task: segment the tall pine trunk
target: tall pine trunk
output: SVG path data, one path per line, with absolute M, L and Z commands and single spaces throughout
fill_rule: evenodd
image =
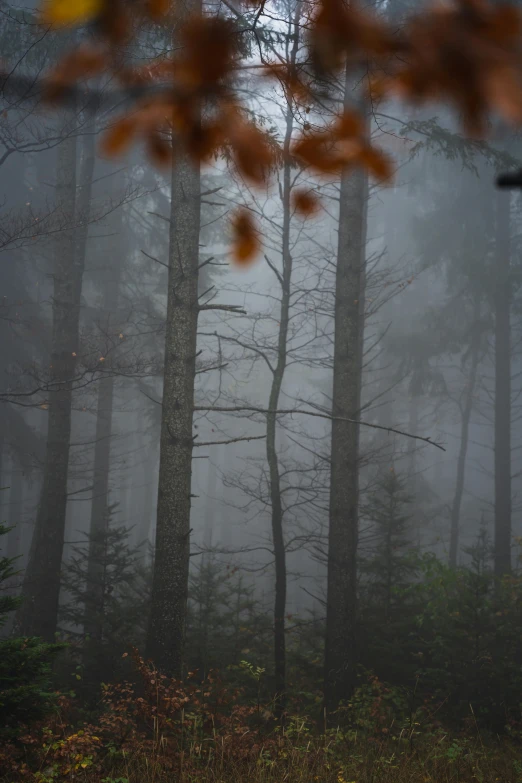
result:
M 76 211 L 76 162 L 77 144 L 76 135 L 72 134 L 58 146 L 56 195 L 57 211 L 65 228 L 57 236 L 54 259 L 52 312 L 53 318 L 51 356 L 51 382 L 48 400 L 48 432 L 42 491 L 38 508 L 30 554 L 23 587 L 24 600 L 19 613 L 19 620 L 22 634 L 39 636 L 49 642 L 53 641 L 57 626 L 67 500 L 67 487 L 71 426 L 72 380 L 74 376 L 79 338 L 80 301 L 83 272 L 83 259 L 75 254 L 76 234 L 74 226 Z
M 510 258 L 510 194 L 498 190 L 496 197 L 495 278 L 495 409 L 494 454 L 495 484 L 495 523 L 494 566 L 495 576 L 500 577 L 511 571 L 511 522 L 512 508 L 511 485 L 511 328 L 510 324 L 511 302 Z
M 200 170 L 183 151 L 175 149 L 172 181 L 166 334 L 157 519 L 151 613 L 147 641 L 147 653 L 159 669 L 170 675 L 181 676 L 182 670 L 187 602 L 190 547 L 190 525 L 194 394 L 198 313 L 198 280 L 200 213 Z M 196 10 L 196 4 L 191 2 L 192 9 Z
M 335 291 L 333 392 L 332 405 L 332 425 L 330 505 L 328 551 L 327 605 L 325 652 L 325 704 L 327 711 L 334 709 L 341 700 L 349 698 L 355 685 L 357 654 L 356 640 L 357 596 L 356 556 L 358 539 L 358 510 L 359 426 L 339 419 L 346 418 L 357 418 L 360 410 L 363 314 L 362 310 L 366 230 L 367 198 L 367 176 L 363 171 L 343 171 L 341 179 L 337 262 Z M 347 72 L 345 88 L 345 105 L 349 104 L 352 88 Z
M 8 515 L 10 531 L 8 535 L 7 550 L 7 554 L 8 558 L 18 558 L 21 553 L 21 525 L 23 517 L 24 488 L 23 473 L 22 467 L 13 460 L 11 466 L 10 476 L 9 513 Z M 19 584 L 19 577 L 14 581 Z
M 472 340 L 469 375 L 466 386 L 464 404 L 461 410 L 461 430 L 455 490 L 451 511 L 449 562 L 450 568 L 456 568 L 458 556 L 460 527 L 460 514 L 465 482 L 465 475 L 469 438 L 469 429 L 476 383 L 479 358 L 480 336 L 474 334 Z
M 84 630 L 89 639 L 89 643 L 85 645 L 85 656 L 86 676 L 95 672 L 88 672 L 97 657 L 92 655 L 92 647 L 97 648 L 102 638 L 102 623 L 104 596 L 104 565 L 106 536 L 109 517 L 109 493 L 111 458 L 111 445 L 114 387 L 115 379 L 111 369 L 111 363 L 114 359 L 114 352 L 104 366 L 108 373 L 100 379 L 98 386 L 92 500 L 89 533 L 89 546 L 86 589 L 88 600 L 85 610 L 86 621 Z M 107 256 L 111 261 L 108 271 L 109 278 L 104 281 L 101 315 L 104 323 L 113 333 L 118 326 L 111 316 L 118 311 L 118 300 L 122 263 L 122 226 L 123 208 L 120 207 L 113 216 L 110 227 L 112 235 L 107 251 Z

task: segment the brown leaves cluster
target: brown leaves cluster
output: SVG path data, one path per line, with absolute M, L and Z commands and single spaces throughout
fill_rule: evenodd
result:
M 373 176 L 381 180 L 385 180 L 391 177 L 392 171 L 391 162 L 386 155 L 370 145 L 362 117 L 353 111 L 347 110 L 328 129 L 311 132 L 303 136 L 295 145 L 293 151 L 294 155 L 303 164 L 319 174 L 335 175 L 341 173 L 343 169 L 359 166 L 365 166 Z
M 509 123 L 522 123 L 522 15 L 518 8 L 507 3 L 496 3 L 485 0 L 454 0 L 436 5 L 412 16 L 400 32 L 396 32 L 374 16 L 343 0 L 321 0 L 310 35 L 311 50 L 319 70 L 331 72 L 345 64 L 359 66 L 370 63 L 373 74 L 369 89 L 373 97 L 395 94 L 414 104 L 436 101 L 448 103 L 460 113 L 466 133 L 483 134 L 490 113 L 495 112 Z
M 522 54 L 521 45 L 522 19 L 519 9 L 503 3 L 491 4 L 481 0 L 460 0 L 454 6 L 436 8 L 411 19 L 405 30 L 407 44 L 406 63 L 398 67 L 390 88 L 415 103 L 433 100 L 448 102 L 461 112 L 464 126 L 467 133 L 480 134 L 484 132 L 489 112 L 495 112 L 509 122 L 518 123 L 522 122 Z
M 167 0 L 44 0 L 44 21 L 57 25 L 92 23 L 97 34 L 92 45 L 77 49 L 60 61 L 47 80 L 48 96 L 56 101 L 78 82 L 108 71 L 124 89 L 139 89 L 133 108 L 109 127 L 102 144 L 107 155 L 123 154 L 137 140 L 143 141 L 151 160 L 157 165 L 168 166 L 179 149 L 186 151 L 196 162 L 205 162 L 225 148 L 239 174 L 256 186 L 266 182 L 282 151 L 276 152 L 266 136 L 247 116 L 234 88 L 234 75 L 240 62 L 237 35 L 227 19 L 195 14 L 177 26 L 175 53 L 143 68 L 129 68 L 118 55 L 120 46 L 129 43 L 141 17 L 175 27 L 175 7 Z M 467 132 L 482 133 L 491 111 L 517 125 L 522 122 L 522 17 L 519 8 L 490 0 L 449 0 L 444 4 L 416 13 L 399 32 L 352 0 L 318 0 L 310 19 L 308 48 L 314 68 L 324 84 L 342 68 L 364 69 L 373 76 L 367 82 L 368 99 L 396 94 L 411 102 L 442 101 L 459 110 Z M 391 177 L 391 160 L 371 146 L 365 120 L 354 111 L 346 111 L 322 131 L 306 129 L 290 151 L 292 164 L 297 161 L 318 176 L 338 176 L 342 170 L 363 166 L 380 181 Z M 313 80 L 305 84 L 295 69 L 278 63 L 263 70 L 264 79 L 278 79 L 293 102 L 308 104 L 314 100 Z M 259 238 L 250 212 L 238 212 L 233 221 L 235 258 L 243 265 L 259 251 Z M 305 216 L 317 212 L 318 201 L 307 192 L 294 196 L 294 208 Z
M 311 50 L 317 67 L 324 71 L 331 71 L 342 67 L 347 59 L 356 64 L 374 57 L 381 57 L 393 51 L 396 45 L 396 40 L 391 30 L 381 21 L 367 12 L 364 12 L 353 3 L 345 0 L 321 0 L 310 33 Z

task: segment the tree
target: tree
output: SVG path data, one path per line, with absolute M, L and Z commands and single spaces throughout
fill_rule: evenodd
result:
M 150 623 L 147 641 L 147 653 L 160 669 L 173 676 L 180 676 L 182 670 L 189 569 L 194 390 L 197 345 L 200 211 L 200 168 L 173 138 L 173 143 L 167 313 L 166 323 L 164 381 L 162 408 L 157 523 Z M 186 0 L 180 20 L 199 8 L 198 0 Z
M 413 529 L 414 497 L 407 492 L 407 479 L 397 473 L 393 466 L 386 472 L 381 473 L 364 506 L 362 515 L 372 528 L 367 536 L 370 540 L 370 551 L 359 559 L 361 603 L 360 621 L 361 635 L 361 661 L 368 670 L 378 671 L 380 676 L 392 683 L 411 676 L 410 662 L 405 654 L 408 644 L 408 637 L 418 606 L 410 597 L 410 589 L 417 577 L 420 568 L 419 555 L 411 540 Z
M 285 626 L 286 596 L 286 551 L 283 524 L 283 508 L 280 469 L 276 445 L 277 416 L 282 386 L 288 359 L 288 348 L 292 286 L 293 255 L 290 236 L 292 185 L 291 163 L 289 154 L 294 130 L 294 105 L 289 92 L 286 97 L 282 181 L 281 196 L 283 215 L 281 242 L 282 271 L 276 275 L 281 289 L 278 341 L 275 365 L 271 365 L 272 377 L 266 422 L 266 451 L 269 474 L 272 534 L 275 570 L 274 641 L 275 685 L 276 710 L 280 715 L 285 708 L 286 675 Z M 286 61 L 291 69 L 296 70 L 299 47 L 299 27 L 301 23 L 301 6 L 299 2 L 294 7 L 286 9 L 288 16 L 288 42 L 292 41 L 292 46 L 286 53 Z
M 495 461 L 495 538 L 494 551 L 495 575 L 500 578 L 511 571 L 511 509 L 512 505 L 511 472 L 511 308 L 510 241 L 510 193 L 498 192 L 496 199 L 495 261 L 495 283 L 494 302 L 495 324 L 495 443 L 494 447 Z
M 63 645 L 48 644 L 36 637 L 18 636 L 0 639 L 0 736 L 4 741 L 17 737 L 28 724 L 40 719 L 56 706 L 56 696 L 51 687 L 51 671 L 53 661 L 59 651 L 63 649 Z M 14 612 L 20 604 L 21 599 L 12 595 L 0 594 L 0 629 L 6 624 L 9 613 Z M 1 555 L 0 560 L 0 589 L 1 593 L 16 574 L 15 560 Z M 0 542 L 3 544 L 10 528 L 0 525 Z
M 57 624 L 61 567 L 64 537 L 71 424 L 72 385 L 70 380 L 74 377 L 78 348 L 81 287 L 84 259 L 77 256 L 76 238 L 74 228 L 77 193 L 76 177 L 77 155 L 77 136 L 71 135 L 58 147 L 56 196 L 58 208 L 63 214 L 67 227 L 57 238 L 55 254 L 53 314 L 53 327 L 51 357 L 52 382 L 49 397 L 47 448 L 42 493 L 29 560 L 23 587 L 24 600 L 19 614 L 22 633 L 38 635 L 48 642 L 53 641 Z
M 372 524 L 374 544 L 372 554 L 364 560 L 361 570 L 367 581 L 365 592 L 369 595 L 368 599 L 379 612 L 380 617 L 386 623 L 390 621 L 399 592 L 409 584 L 416 569 L 415 565 L 408 556 L 412 548 L 409 534 L 411 533 L 411 516 L 410 509 L 413 497 L 406 492 L 406 482 L 392 467 L 378 482 L 370 497 L 364 512 L 366 518 Z
M 357 592 L 356 555 L 357 550 L 359 489 L 358 485 L 359 427 L 342 419 L 358 419 L 360 408 L 364 298 L 364 276 L 368 182 L 366 172 L 354 173 L 345 167 L 341 175 L 335 296 L 335 309 L 332 414 L 335 418 L 332 423 L 330 505 L 328 544 L 328 571 L 325 658 L 325 702 L 328 710 L 333 710 L 340 700 L 349 698 L 355 685 L 357 654 L 356 650 Z M 352 96 L 352 82 L 347 68 L 343 97 L 346 108 Z
M 481 334 L 479 317 L 479 308 L 476 308 L 474 321 L 472 325 L 472 334 L 469 349 L 469 369 L 463 395 L 458 401 L 461 418 L 461 430 L 454 497 L 451 508 L 450 529 L 449 563 L 452 568 L 456 568 L 459 548 L 460 514 L 464 488 L 466 461 L 468 451 L 470 422 L 477 382 L 477 375 L 481 353 Z
M 102 566 L 102 553 L 96 550 L 101 545 L 105 546 L 109 520 L 109 489 L 113 404 L 115 379 L 109 365 L 114 357 L 114 352 L 108 363 L 108 374 L 101 377 L 98 385 L 92 498 L 89 534 L 89 547 L 86 594 L 92 601 L 85 606 L 85 631 L 94 646 L 102 638 L 102 628 L 99 623 L 101 612 L 90 612 L 90 606 L 96 606 L 95 594 L 103 588 L 103 578 L 99 571 Z M 125 247 L 122 236 L 123 211 L 121 207 L 115 214 L 111 227 L 115 235 L 108 252 L 114 260 L 109 271 L 110 280 L 103 276 L 104 289 L 101 315 L 111 331 L 122 328 L 121 324 L 113 323 L 114 313 L 118 313 L 119 287 L 125 252 Z M 102 595 L 97 602 L 102 604 Z
M 106 509 L 106 524 L 104 530 L 100 527 L 84 539 L 85 543 L 73 547 L 71 557 L 64 565 L 64 587 L 68 597 L 60 612 L 61 628 L 70 641 L 70 654 L 78 660 L 77 652 L 82 652 L 78 662 L 84 669 L 84 687 L 89 698 L 96 697 L 97 689 L 101 682 L 109 682 L 122 673 L 122 656 L 133 645 L 143 647 L 148 614 L 150 609 L 150 569 L 141 563 L 139 547 L 132 547 L 129 543 L 130 532 L 121 526 L 109 525 L 116 510 L 114 506 Z

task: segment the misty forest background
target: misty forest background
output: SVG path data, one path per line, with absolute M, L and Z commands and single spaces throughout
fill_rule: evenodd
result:
M 277 720 L 299 713 L 320 721 L 359 720 L 359 731 L 371 724 L 362 706 L 384 686 L 393 711 L 406 714 L 429 702 L 431 718 L 460 732 L 470 723 L 494 734 L 518 738 L 522 729 L 522 574 L 520 569 L 522 462 L 522 195 L 494 189 L 495 176 L 521 159 L 521 138 L 498 130 L 489 143 L 466 140 L 446 110 L 412 112 L 391 104 L 367 111 L 373 140 L 393 155 L 398 168 L 392 185 L 382 186 L 359 171 L 319 182 L 295 165 L 281 163 L 271 188 L 252 188 L 234 172 L 226 153 L 198 172 L 179 154 L 171 170 L 150 163 L 151 150 L 131 149 L 123 160 L 100 157 L 97 139 L 115 114 L 101 79 L 100 102 L 42 111 L 36 91 L 12 89 L 5 81 L 0 114 L 0 332 L 0 454 L 3 645 L 0 681 L 10 696 L 1 704 L 25 727 L 55 690 L 73 692 L 88 711 L 100 710 L 101 685 L 134 677 L 129 653 L 133 647 L 168 675 L 206 677 L 213 671 Z M 0 39 L 3 59 L 12 64 L 12 78 L 40 74 L 72 41 L 72 34 L 35 25 L 34 9 L 0 2 Z M 284 148 L 303 124 L 322 123 L 337 106 L 300 107 L 277 89 L 255 90 L 247 70 L 237 78 L 253 116 Z M 241 44 L 254 62 L 260 52 L 305 67 L 301 3 L 279 0 L 261 18 L 255 40 L 244 34 Z M 243 268 L 229 261 L 229 215 L 237 205 L 246 205 L 256 215 L 264 247 L 256 264 Z M 144 62 L 170 45 L 160 27 L 143 28 L 129 57 Z M 322 212 L 304 219 L 296 212 L 292 194 L 304 188 L 322 197 Z M 21 640 L 33 651 L 26 689 L 43 677 L 39 694 L 16 691 L 15 662 L 26 661 Z M 380 10 L 399 22 L 409 10 L 407 2 L 388 0 Z M 358 85 L 340 80 L 339 103 L 356 98 Z M 9 739 L 18 733 L 9 717 Z

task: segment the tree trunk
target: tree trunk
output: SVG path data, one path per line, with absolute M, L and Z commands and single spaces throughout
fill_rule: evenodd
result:
M 86 621 L 84 631 L 89 637 L 89 643 L 85 645 L 85 656 L 86 676 L 89 676 L 89 669 L 96 659 L 92 654 L 92 647 L 98 647 L 102 637 L 102 621 L 104 598 L 104 564 L 107 528 L 109 519 L 109 487 L 114 385 L 114 377 L 109 368 L 114 355 L 104 365 L 109 372 L 99 380 L 98 389 L 92 498 L 89 534 L 89 547 L 86 589 L 89 600 L 85 608 Z M 118 311 L 118 300 L 122 263 L 122 224 L 123 208 L 119 207 L 110 226 L 113 236 L 108 248 L 108 256 L 113 261 L 108 272 L 110 279 L 105 280 L 102 305 L 102 316 L 109 329 L 115 330 L 117 326 L 110 316 Z
M 511 571 L 511 520 L 512 508 L 511 485 L 511 332 L 510 322 L 511 300 L 510 259 L 510 194 L 498 191 L 496 195 L 496 216 L 495 269 L 496 273 L 495 306 L 495 429 L 494 438 L 495 460 L 495 524 L 494 569 L 496 577 L 501 577 Z
M 147 642 L 147 653 L 159 669 L 172 676 L 181 676 L 182 668 L 187 602 L 190 544 L 190 525 L 194 395 L 198 310 L 198 279 L 200 212 L 200 171 L 182 151 L 175 150 L 172 180 L 167 312 L 157 520 L 151 614 Z
M 10 531 L 8 535 L 7 554 L 7 558 L 18 558 L 21 553 L 21 524 L 23 516 L 23 475 L 22 468 L 13 461 L 12 462 L 10 477 L 9 516 L 8 514 Z M 15 581 L 18 585 L 21 578 L 17 577 Z
M 215 530 L 215 517 L 216 495 L 217 477 L 216 466 L 214 462 L 218 447 L 214 445 L 209 448 L 209 458 L 207 462 L 207 487 L 206 492 L 205 515 L 203 529 L 202 546 L 206 550 L 202 557 L 205 564 L 209 558 L 210 554 L 209 550 L 211 549 L 213 542 L 213 537 Z
M 15 575 L 8 582 L 5 586 L 8 594 L 18 595 L 21 581 L 21 567 L 20 556 L 22 551 L 21 528 L 23 516 L 24 485 L 22 468 L 11 459 L 9 504 L 8 523 L 10 530 L 8 534 L 6 557 L 14 560 Z M 13 615 L 9 614 L 2 629 L 2 635 L 7 637 L 11 635 L 15 619 Z
M 458 555 L 460 524 L 460 513 L 465 481 L 465 474 L 469 437 L 469 427 L 473 403 L 479 359 L 479 338 L 474 335 L 470 361 L 470 371 L 465 394 L 464 406 L 461 410 L 462 417 L 460 442 L 455 489 L 451 512 L 449 563 L 450 568 L 456 568 Z
M 23 586 L 24 601 L 20 609 L 19 618 L 22 634 L 39 636 L 50 643 L 54 640 L 57 624 L 67 499 L 67 482 L 71 426 L 72 380 L 74 376 L 79 337 L 80 299 L 84 259 L 75 255 L 76 153 L 76 138 L 74 133 L 59 145 L 57 155 L 57 208 L 65 228 L 57 235 L 54 270 L 53 319 L 51 357 L 51 384 L 48 401 L 48 432 L 42 491 L 37 514 L 32 546 Z
M 334 420 L 332 424 L 330 508 L 328 552 L 327 605 L 325 652 L 325 706 L 328 711 L 334 709 L 341 700 L 349 698 L 355 686 L 357 589 L 356 572 L 356 554 L 358 538 L 358 477 L 359 427 L 344 421 Z M 343 172 L 341 179 L 337 262 L 335 296 L 333 393 L 332 414 L 337 417 L 357 417 L 360 409 L 361 377 L 361 354 L 363 319 L 360 305 L 365 252 L 367 200 L 367 175 L 361 171 L 350 171 Z M 345 104 L 349 103 L 352 86 L 347 73 L 345 88 Z
M 286 574 L 286 553 L 283 526 L 283 511 L 280 480 L 279 463 L 276 446 L 277 418 L 276 414 L 270 412 L 267 416 L 266 445 L 266 452 L 269 471 L 269 484 L 271 507 L 271 522 L 275 569 L 274 634 L 274 661 L 276 710 L 279 714 L 284 710 L 286 683 L 285 614 L 287 585 Z M 290 166 L 285 163 L 283 193 L 283 271 L 281 283 L 281 305 L 280 310 L 277 363 L 274 369 L 268 407 L 271 412 L 277 409 L 287 361 L 287 341 L 288 333 L 292 260 L 289 247 L 290 185 Z
M 269 484 L 271 507 L 271 521 L 275 571 L 274 632 L 275 713 L 279 716 L 283 714 L 286 703 L 286 660 L 285 637 L 285 615 L 287 595 L 286 553 L 283 525 L 283 511 L 279 465 L 276 442 L 277 430 L 277 415 L 270 412 L 267 416 L 266 450 L 269 473 Z M 291 177 L 290 149 L 293 130 L 293 112 L 292 99 L 288 95 L 286 105 L 286 126 L 284 142 L 284 153 L 283 180 L 281 195 L 283 214 L 282 237 L 282 273 L 279 279 L 281 290 L 277 359 L 273 374 L 268 407 L 269 411 L 277 410 L 287 362 L 287 349 L 293 260 L 290 249 Z M 295 18 L 289 25 L 289 30 L 294 34 L 292 50 L 289 59 L 291 66 L 295 66 L 299 43 L 298 24 L 300 9 L 299 4 L 295 12 Z
M 409 483 L 414 494 L 416 488 L 417 452 L 417 441 L 408 438 L 406 457 L 406 470 Z M 409 402 L 409 414 L 408 431 L 413 435 L 417 435 L 419 426 L 418 424 L 419 418 L 419 396 L 415 394 L 411 394 Z
M 10 489 L 5 479 L 6 473 L 6 453 L 4 441 L 2 437 L 0 437 L 0 506 L 3 515 L 5 513 L 4 509 L 9 505 L 9 495 Z M 0 426 L 6 426 L 3 419 Z
M 89 598 L 89 604 L 101 608 L 103 604 L 103 562 L 105 551 L 105 534 L 107 530 L 110 463 L 110 451 L 112 428 L 112 416 L 114 380 L 110 375 L 101 379 L 98 390 L 93 485 L 93 498 L 91 508 L 89 550 L 87 576 L 87 590 Z M 93 641 L 100 641 L 101 631 L 97 622 L 98 613 L 86 613 L 85 631 Z

